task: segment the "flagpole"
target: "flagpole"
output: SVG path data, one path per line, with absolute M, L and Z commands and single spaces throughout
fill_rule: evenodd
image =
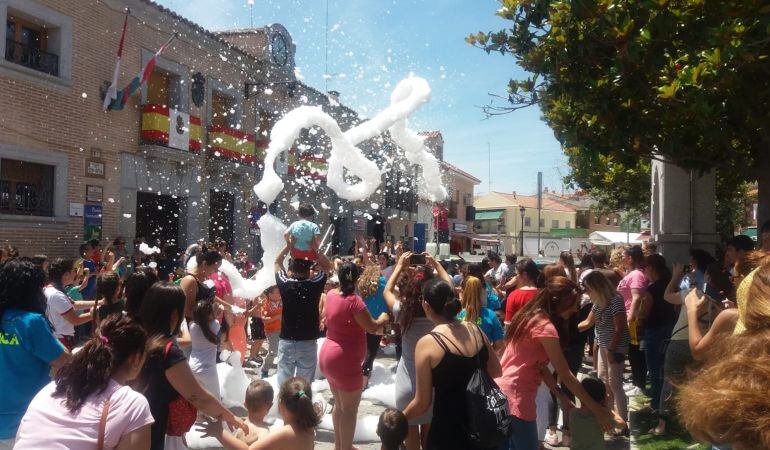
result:
M 111 102 L 117 98 L 117 86 L 121 63 L 128 20 L 130 13 L 130 8 L 125 8 L 125 16 L 117 53 L 116 63 L 111 84 L 106 92 L 102 110 L 107 111 Z

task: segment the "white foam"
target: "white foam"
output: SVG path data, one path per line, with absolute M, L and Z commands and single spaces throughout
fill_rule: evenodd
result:
M 262 180 L 254 187 L 254 191 L 263 202 L 270 204 L 276 199 L 285 186 L 275 171 L 275 162 L 280 153 L 289 151 L 302 129 L 316 127 L 323 129 L 331 141 L 332 147 L 328 160 L 327 185 L 336 192 L 339 197 L 351 201 L 364 200 L 373 194 L 381 182 L 381 172 L 374 162 L 366 158 L 357 145 L 389 130 L 393 139 L 404 150 L 407 160 L 413 164 L 422 166 L 423 174 L 418 183 L 419 190 L 433 202 L 446 198 L 446 189 L 442 186 L 438 162 L 425 145 L 423 138 L 406 126 L 406 118 L 430 99 L 430 88 L 426 80 L 411 74 L 397 85 L 391 96 L 391 105 L 371 119 L 343 133 L 336 121 L 319 107 L 302 106 L 291 111 L 276 123 L 271 132 L 271 141 L 266 151 L 265 168 Z M 343 177 L 346 168 L 348 173 L 361 179 L 356 183 L 347 183 Z
M 145 255 L 159 254 L 160 253 L 160 249 L 156 246 L 150 247 L 146 243 L 142 242 L 139 247 L 139 251 Z
M 376 433 L 376 428 L 380 417 L 373 415 L 367 415 L 361 418 L 358 418 L 353 439 L 354 443 L 358 443 L 379 442 L 379 438 Z M 327 415 L 322 418 L 318 428 L 322 430 L 333 431 L 332 419 L 331 415 Z

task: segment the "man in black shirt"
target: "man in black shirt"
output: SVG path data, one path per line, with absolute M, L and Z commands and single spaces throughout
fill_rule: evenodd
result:
M 279 387 L 286 380 L 296 375 L 313 382 L 317 363 L 317 348 L 316 341 L 320 335 L 320 316 L 319 305 L 327 277 L 327 273 L 332 271 L 333 265 L 324 254 L 315 248 L 321 270 L 311 277 L 313 261 L 298 259 L 291 260 L 291 277 L 284 271 L 283 262 L 291 246 L 286 246 L 277 257 L 275 261 L 276 282 L 283 302 L 283 310 L 277 361 Z

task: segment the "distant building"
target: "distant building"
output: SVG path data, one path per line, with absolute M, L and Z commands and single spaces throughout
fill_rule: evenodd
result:
M 577 226 L 577 209 L 571 205 L 543 196 L 539 223 L 538 220 L 538 203 L 536 195 L 521 195 L 514 193 L 489 192 L 475 198 L 474 205 L 476 210 L 475 219 L 475 229 L 478 234 L 490 240 L 499 239 L 501 243 L 499 252 L 520 254 L 523 241 L 524 255 L 535 256 L 542 250 L 548 256 L 556 256 L 560 251 L 570 249 L 577 251 L 586 240 L 589 229 Z M 479 247 L 485 249 L 490 245 Z
M 576 211 L 576 216 L 575 223 L 577 228 L 583 228 L 589 230 L 589 234 L 595 231 L 621 231 L 623 219 L 621 212 L 613 212 L 597 213 L 598 201 L 583 191 L 579 191 L 571 194 L 558 194 L 548 190 L 548 188 L 544 188 L 543 196 L 562 203 L 572 206 Z

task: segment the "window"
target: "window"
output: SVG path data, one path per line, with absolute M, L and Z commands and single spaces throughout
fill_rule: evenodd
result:
M 566 221 L 565 224 L 565 228 L 569 229 L 570 227 L 571 229 L 571 221 Z
M 19 215 L 44 216 L 53 216 L 54 208 L 54 182 L 55 166 L 4 158 L 0 162 L 0 213 Z
M 595 225 L 599 225 L 601 223 L 601 219 L 600 215 L 595 215 L 594 218 L 594 223 Z
M 391 170 L 389 174 L 389 181 L 386 181 L 385 192 L 385 207 L 413 213 L 417 213 L 417 203 L 418 205 L 416 190 L 414 187 L 414 181 L 411 176 L 397 170 Z
M 614 226 L 618 226 L 618 224 L 619 220 L 617 216 L 616 215 L 613 219 L 613 222 Z
M 165 106 L 179 110 L 181 106 L 181 85 L 179 77 L 170 73 L 156 69 L 149 76 L 147 82 L 147 95 L 146 99 L 147 103 Z
M 44 73 L 55 76 L 59 75 L 59 57 L 48 48 L 48 30 L 42 26 L 9 14 L 6 23 L 6 35 L 5 60 Z
M 540 220 L 539 218 L 539 228 L 544 228 L 545 226 L 545 219 L 541 218 Z
M 606 225 L 611 225 L 611 219 L 608 215 L 606 218 Z
M 552 220 L 551 228 L 559 228 L 559 220 Z
M 525 217 L 524 220 L 524 225 L 525 227 L 529 227 L 531 226 L 531 222 L 530 217 Z
M 210 123 L 214 126 L 223 126 L 233 128 L 235 128 L 238 122 L 237 105 L 235 99 L 221 92 L 214 90 L 213 92 L 212 90 Z

